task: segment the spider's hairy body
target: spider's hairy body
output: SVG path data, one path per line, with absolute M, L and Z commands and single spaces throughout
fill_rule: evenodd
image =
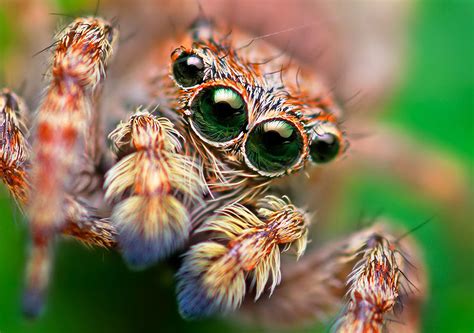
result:
M 183 41 L 174 45 L 170 60 L 160 64 L 153 56 L 142 65 L 148 72 L 140 78 L 146 108 L 139 108 L 124 119 L 109 135 L 111 155 L 104 152 L 98 107 L 100 89 L 118 34 L 111 24 L 102 19 L 89 17 L 76 19 L 58 37 L 51 67 L 51 80 L 33 128 L 31 152 L 26 137 L 27 131 L 21 120 L 22 103 L 19 97 L 5 89 L 0 100 L 2 139 L 2 178 L 27 215 L 31 232 L 31 252 L 27 270 L 24 306 L 27 315 L 37 315 L 42 306 L 52 264 L 53 240 L 59 234 L 72 236 L 87 244 L 119 249 L 129 266 L 145 268 L 180 252 L 184 253 L 177 275 L 177 294 L 180 314 L 188 319 L 236 311 L 250 294 L 256 302 L 264 294 L 278 294 L 281 281 L 281 255 L 291 249 L 298 259 L 304 252 L 308 242 L 310 215 L 293 204 L 288 197 L 269 194 L 276 179 L 287 177 L 314 164 L 323 164 L 343 154 L 348 145 L 339 121 L 341 112 L 320 78 L 301 68 L 289 57 L 257 38 L 253 39 L 239 33 L 224 34 L 202 17 L 196 21 Z M 337 264 L 328 269 L 329 276 L 348 271 L 349 306 L 334 328 L 341 331 L 380 332 L 399 297 L 404 257 L 396 254 L 396 244 L 369 232 L 364 238 L 350 239 L 355 243 L 345 255 L 333 254 Z M 90 173 L 95 180 L 83 185 L 80 180 L 83 173 Z M 338 294 L 344 289 L 342 285 L 326 287 Z

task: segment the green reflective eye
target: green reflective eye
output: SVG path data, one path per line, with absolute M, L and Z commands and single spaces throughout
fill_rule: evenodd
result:
M 260 170 L 271 173 L 280 172 L 291 168 L 299 159 L 303 150 L 303 140 L 299 132 L 295 126 L 288 121 L 280 120 L 269 120 L 258 125 L 250 132 L 245 147 L 246 154 L 248 159 L 254 167 Z
M 338 136 L 332 133 L 324 133 L 324 134 L 316 136 L 313 140 L 310 146 L 310 155 L 312 160 L 317 163 L 325 163 L 330 161 L 335 158 L 338 154 L 340 149 L 340 142 Z
M 196 128 L 202 136 L 212 141 L 219 142 L 225 142 L 235 138 L 243 131 L 247 123 L 247 115 L 245 102 L 237 92 L 227 87 L 217 86 L 204 89 L 198 96 L 191 107 L 193 112 L 192 119 Z
M 183 53 L 176 59 L 173 65 L 173 75 L 177 83 L 184 87 L 189 87 L 194 86 L 202 82 L 204 77 L 204 65 L 203 61 L 199 56 L 192 54 Z

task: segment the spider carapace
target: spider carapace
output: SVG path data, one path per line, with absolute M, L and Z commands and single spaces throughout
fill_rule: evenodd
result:
M 108 136 L 110 149 L 105 148 L 102 121 L 107 118 L 107 105 L 99 106 L 103 82 L 118 39 L 117 29 L 102 18 L 88 17 L 77 19 L 59 33 L 55 42 L 48 86 L 33 123 L 28 122 L 25 102 L 8 88 L 0 94 L 1 154 L 2 178 L 28 220 L 31 242 L 23 303 L 25 315 L 36 316 L 42 308 L 48 284 L 55 238 L 61 235 L 72 236 L 87 244 L 117 249 L 133 268 L 145 268 L 176 254 L 184 253 L 176 278 L 179 309 L 182 316 L 189 319 L 234 311 L 242 307 L 242 312 L 265 313 L 261 308 L 274 299 L 283 305 L 286 291 L 293 282 L 280 273 L 280 255 L 287 250 L 301 256 L 306 249 L 310 215 L 293 204 L 288 196 L 272 195 L 272 181 L 331 161 L 342 155 L 348 146 L 339 122 L 341 114 L 329 91 L 317 76 L 297 64 L 295 60 L 258 38 L 252 38 L 238 32 L 223 33 L 202 16 L 194 22 L 183 41 L 168 49 L 162 46 L 143 62 L 143 69 L 132 84 L 141 88 L 144 106 L 137 105 Z M 320 299 L 321 308 L 310 310 L 309 318 L 335 310 L 340 295 L 346 294 L 346 306 L 333 326 L 339 332 L 381 332 L 405 289 L 401 273 L 406 265 L 397 240 L 384 225 L 376 225 L 320 250 L 333 259 L 321 261 L 310 274 L 319 273 L 324 279 L 315 277 L 314 299 Z M 291 318 L 291 307 L 273 306 L 271 317 L 277 322 Z M 294 272 L 308 264 L 302 260 L 294 268 Z M 262 301 L 260 295 L 273 293 L 272 298 Z M 255 304 L 246 300 L 246 294 L 254 298 Z

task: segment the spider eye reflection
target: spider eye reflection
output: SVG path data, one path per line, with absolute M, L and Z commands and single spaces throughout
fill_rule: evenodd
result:
M 245 103 L 242 97 L 234 90 L 230 88 L 221 86 L 205 88 L 196 99 L 192 105 L 193 114 L 192 119 L 198 131 L 206 138 L 212 141 L 219 142 L 225 142 L 235 138 L 243 131 L 247 123 L 247 112 Z
M 310 146 L 310 155 L 313 162 L 318 163 L 326 163 L 334 159 L 339 153 L 341 146 L 339 136 L 331 132 L 327 132 L 322 134 L 318 134 L 314 137 Z
M 194 54 L 183 53 L 176 59 L 173 65 L 172 69 L 174 78 L 178 84 L 184 87 L 191 87 L 196 85 L 202 82 L 204 77 L 204 63 L 202 59 L 198 56 Z
M 272 173 L 279 172 L 289 169 L 297 162 L 301 155 L 303 150 L 303 140 L 297 128 L 290 122 L 283 120 L 269 120 L 258 125 L 251 131 L 245 144 L 245 149 L 247 157 L 251 164 L 259 170 Z

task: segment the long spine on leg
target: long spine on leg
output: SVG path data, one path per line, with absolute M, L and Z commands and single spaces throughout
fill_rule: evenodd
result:
M 218 212 L 216 216 L 211 217 L 197 232 L 212 232 L 218 235 L 215 241 L 204 242 L 193 246 L 186 255 L 182 266 L 178 274 L 178 300 L 181 314 L 186 318 L 192 318 L 233 311 L 239 307 L 246 293 L 246 276 L 252 275 L 251 285 L 255 287 L 255 299 L 259 298 L 271 277 L 270 292 L 280 283 L 280 245 L 284 250 L 294 245 L 298 256 L 302 254 L 306 246 L 308 221 L 307 216 L 288 201 L 271 196 L 267 196 L 257 203 L 257 215 L 242 205 L 236 204 L 231 205 Z
M 121 160 L 106 174 L 106 199 L 115 204 L 111 216 L 111 221 L 117 229 L 119 246 L 125 259 L 132 267 L 139 268 L 148 266 L 169 255 L 184 245 L 188 238 L 191 228 L 186 202 L 200 199 L 203 186 L 196 162 L 192 158 L 184 153 L 180 136 L 168 119 L 155 117 L 147 112 L 139 111 L 126 123 L 122 124 L 110 135 L 117 155 Z
M 91 150 L 86 139 L 86 134 L 92 126 L 92 101 L 94 90 L 104 77 L 106 68 L 117 33 L 108 22 L 98 18 L 79 18 L 69 25 L 60 35 L 55 48 L 51 74 L 51 81 L 38 112 L 33 141 L 32 159 L 30 176 L 31 182 L 31 191 L 27 205 L 27 212 L 29 217 L 33 243 L 31 249 L 28 267 L 24 308 L 27 315 L 34 316 L 41 311 L 42 304 L 41 297 L 46 294 L 47 278 L 40 277 L 36 274 L 48 274 L 49 270 L 33 267 L 51 262 L 51 258 L 47 258 L 52 252 L 50 243 L 54 235 L 66 223 L 66 199 L 71 191 L 76 169 L 81 159 Z M 43 281 L 46 283 L 38 283 L 34 281 Z

